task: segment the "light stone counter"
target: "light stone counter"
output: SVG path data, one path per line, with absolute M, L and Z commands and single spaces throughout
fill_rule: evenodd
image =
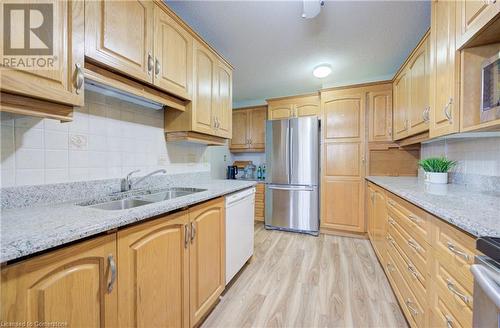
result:
M 485 236 L 500 237 L 500 192 L 484 192 L 473 190 L 463 185 L 453 184 L 443 185 L 427 184 L 423 180 L 416 177 L 387 177 L 371 176 L 366 179 L 404 199 L 445 221 L 477 237 Z

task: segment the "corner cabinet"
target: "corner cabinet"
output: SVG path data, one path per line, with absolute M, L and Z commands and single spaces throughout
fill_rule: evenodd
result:
M 190 231 L 191 229 L 190 247 L 190 318 L 191 326 L 198 324 L 208 313 L 217 302 L 221 294 L 225 287 L 225 214 L 224 199 L 220 198 L 194 207 L 189 211 Z
M 267 106 L 259 106 L 257 107 L 252 107 L 236 109 L 233 112 L 233 123 L 235 127 L 233 135 L 229 147 L 231 152 L 265 152 L 265 125 L 267 113 Z
M 0 73 L 1 78 L 0 91 L 11 94 L 26 97 L 24 101 L 18 99 L 14 101 L 13 97 L 2 99 L 2 111 L 8 111 L 16 113 L 67 120 L 71 120 L 72 107 L 64 109 L 61 105 L 47 106 L 42 106 L 31 101 L 32 98 L 73 106 L 81 106 L 84 102 L 83 76 L 84 56 L 84 6 L 83 1 L 44 1 L 53 5 L 54 13 L 54 21 L 53 58 L 53 67 L 49 69 L 22 69 L 2 67 Z M 58 106 L 63 110 L 57 110 Z
M 1 273 L 1 304 L 0 321 L 5 322 L 22 322 L 31 323 L 34 328 L 36 323 L 66 323 L 68 327 L 114 327 L 119 326 L 117 320 L 117 281 L 114 272 L 116 272 L 116 238 L 114 234 L 100 237 L 42 255 L 38 257 L 5 267 Z
M 431 40 L 430 47 L 431 51 L 430 56 L 431 71 L 430 86 L 430 101 L 431 105 L 430 118 L 430 137 L 433 138 L 457 132 L 459 131 L 459 81 L 460 59 L 457 55 L 455 38 L 456 14 L 457 1 L 443 1 L 433 1 L 431 6 Z
M 268 106 L 268 119 L 273 120 L 286 119 L 295 117 L 312 116 L 320 115 L 320 104 L 319 95 L 317 94 L 304 95 L 281 98 L 269 99 L 267 100 Z

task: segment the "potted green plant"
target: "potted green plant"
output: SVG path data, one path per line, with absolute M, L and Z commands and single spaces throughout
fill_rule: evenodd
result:
M 425 181 L 427 182 L 441 184 L 448 184 L 448 173 L 452 168 L 456 166 L 457 162 L 448 159 L 444 157 L 432 157 L 421 160 L 418 164 L 425 172 Z

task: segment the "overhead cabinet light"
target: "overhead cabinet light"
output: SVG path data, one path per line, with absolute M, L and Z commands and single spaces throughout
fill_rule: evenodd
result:
M 330 75 L 332 71 L 331 66 L 327 64 L 323 64 L 314 68 L 313 73 L 314 76 L 318 78 L 324 78 Z

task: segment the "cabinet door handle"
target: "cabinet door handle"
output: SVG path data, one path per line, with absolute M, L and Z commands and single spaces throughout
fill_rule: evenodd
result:
M 147 64 L 148 75 L 151 75 L 151 73 L 153 69 L 154 64 L 154 60 L 152 55 L 149 51 L 148 55 L 148 59 Z
M 114 258 L 112 254 L 109 254 L 108 257 L 108 261 L 111 273 L 111 278 L 107 286 L 107 289 L 108 293 L 111 293 L 113 289 L 115 281 L 116 281 L 116 264 Z
M 414 250 L 418 252 L 420 248 L 414 241 L 415 240 L 410 239 L 409 238 L 407 242 L 410 247 L 414 248 Z
M 157 77 L 159 75 L 161 67 L 159 60 L 156 57 L 155 62 L 155 76 Z
M 469 297 L 458 291 L 455 286 L 451 280 L 447 279 L 447 288 L 454 294 L 464 301 L 465 303 L 469 303 Z
M 193 243 L 196 235 L 196 225 L 193 221 L 191 224 L 191 243 Z
M 429 122 L 430 118 L 430 108 L 428 105 L 424 110 L 422 116 L 423 114 L 423 118 L 424 122 Z
M 390 224 L 394 226 L 395 225 L 395 221 L 391 218 L 389 216 L 388 220 L 389 224 Z
M 188 225 L 186 224 L 184 227 L 184 232 L 185 238 L 184 243 L 184 247 L 187 248 L 190 240 L 189 229 Z
M 387 267 L 388 271 L 393 272 L 395 271 L 394 267 L 391 263 L 387 263 Z
M 453 328 L 453 321 L 450 316 L 446 315 L 445 314 L 446 326 L 448 328 Z
M 417 279 L 418 279 L 418 274 L 414 267 L 412 265 L 408 265 L 407 268 L 410 273 Z
M 443 109 L 444 114 L 449 122 L 452 123 L 452 119 L 451 106 L 453 101 L 454 100 L 450 97 L 448 102 Z
M 467 261 L 468 261 L 470 257 L 469 254 L 466 253 L 456 247 L 453 243 L 449 242 L 447 244 L 447 248 L 452 252 L 457 255 L 461 256 L 462 257 Z
M 419 218 L 415 216 L 411 215 L 409 215 L 408 218 L 415 223 L 419 224 L 417 223 L 419 223 Z
M 74 81 L 75 85 L 75 90 L 76 94 L 80 94 L 81 91 L 84 84 L 84 75 L 80 64 L 76 62 L 75 67 L 75 77 Z
M 394 201 L 390 200 L 388 200 L 388 203 L 392 206 L 396 206 L 396 203 Z
M 413 302 L 412 303 L 411 299 L 407 299 L 405 302 L 406 305 L 408 309 L 409 309 L 413 316 L 415 316 L 419 314 L 419 311 L 412 306 Z

